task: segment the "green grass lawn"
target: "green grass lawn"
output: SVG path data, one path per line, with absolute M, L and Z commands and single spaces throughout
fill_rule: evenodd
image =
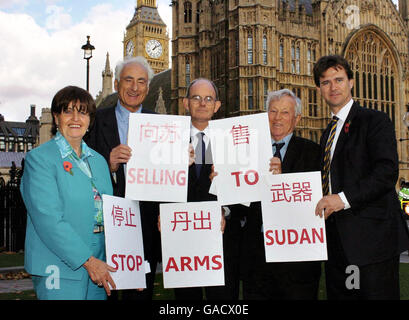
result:
M 153 297 L 154 300 L 174 300 L 174 294 L 173 289 L 163 289 L 163 278 L 162 274 L 157 274 L 155 281 L 155 287 Z M 409 264 L 405 263 L 400 263 L 400 282 L 401 300 L 409 300 Z M 0 268 L 5 267 L 22 266 L 24 260 L 23 253 L 12 254 L 2 252 L 4 253 L 0 253 Z M 34 291 L 22 291 L 24 292 L 10 293 L 0 293 L 0 300 L 32 300 L 36 299 Z M 325 300 L 326 298 L 324 276 L 321 277 L 319 292 L 319 300 Z
M 24 264 L 24 253 L 18 253 L 4 252 L 0 252 L 0 268 L 9 267 L 19 266 L 23 266 Z

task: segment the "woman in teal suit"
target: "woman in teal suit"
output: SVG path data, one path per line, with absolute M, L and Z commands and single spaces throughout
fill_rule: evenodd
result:
M 26 156 L 24 173 L 21 185 L 21 191 L 28 213 L 25 246 L 25 270 L 31 274 L 38 299 L 64 300 L 105 299 L 110 295 L 110 288 L 116 288 L 110 274 L 116 270 L 105 263 L 105 242 L 103 229 L 102 194 L 112 194 L 112 187 L 107 164 L 102 156 L 87 146 L 82 139 L 95 115 L 96 109 L 95 102 L 87 91 L 77 87 L 70 86 L 60 90 L 53 98 L 51 109 L 53 117 L 52 132 L 54 136 L 51 140 L 32 150 Z

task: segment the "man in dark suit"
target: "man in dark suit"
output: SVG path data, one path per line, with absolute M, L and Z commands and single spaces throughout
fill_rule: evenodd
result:
M 149 83 L 153 76 L 153 72 L 146 60 L 142 57 L 136 57 L 119 63 L 116 67 L 114 87 L 118 94 L 118 102 L 114 105 L 102 109 L 98 109 L 93 126 L 85 139 L 88 145 L 104 156 L 109 165 L 113 186 L 114 196 L 125 197 L 125 167 L 131 156 L 132 149 L 127 145 L 128 122 L 130 113 L 146 113 L 153 114 L 156 113 L 142 106 L 149 90 Z M 152 298 L 154 280 L 157 262 L 160 261 L 160 236 L 157 226 L 157 222 L 159 211 L 158 202 L 140 201 L 140 208 L 144 247 L 144 257 L 150 264 L 151 272 L 146 275 L 147 287 L 144 291 L 132 290 L 124 290 L 122 294 L 123 300 L 148 300 Z
M 385 113 L 360 107 L 352 98 L 353 74 L 347 61 L 342 56 L 324 56 L 318 60 L 314 67 L 314 80 L 319 92 L 331 109 L 332 121 L 321 137 L 323 198 L 317 203 L 316 214 L 325 217 L 327 234 L 328 260 L 325 265 L 327 294 L 328 299 L 399 299 L 399 254 L 409 247 L 408 230 L 400 210 L 395 187 L 399 172 L 396 140 L 394 126 Z
M 248 209 L 241 205 L 241 216 L 245 216 L 246 222 L 243 231 L 243 240 L 244 264 L 243 291 L 244 299 L 252 299 L 263 300 L 268 299 L 275 300 L 306 299 L 310 300 L 317 299 L 319 282 L 321 271 L 321 262 L 317 261 L 274 263 L 266 263 L 265 256 L 261 208 L 261 202 L 253 202 Z M 320 149 L 319 145 L 309 140 L 299 137 L 294 134 L 295 127 L 301 118 L 301 102 L 291 90 L 284 89 L 279 91 L 269 92 L 267 100 L 270 130 L 274 157 L 270 161 L 270 169 L 274 174 L 313 171 L 319 171 Z M 232 209 L 232 215 L 237 212 Z
M 188 190 L 188 202 L 211 201 L 217 201 L 217 197 L 209 193 L 211 182 L 209 176 L 212 169 L 212 159 L 209 135 L 208 123 L 221 106 L 217 88 L 212 81 L 204 78 L 198 78 L 191 82 L 187 90 L 186 96 L 183 100 L 183 104 L 185 108 L 189 113 L 191 117 L 191 143 L 195 151 L 195 162 L 189 167 Z M 233 288 L 232 281 L 232 273 L 230 269 L 235 267 L 234 263 L 231 261 L 230 256 L 235 244 L 231 236 L 232 228 L 224 228 L 224 212 L 222 214 L 222 230 L 224 230 L 223 240 L 224 254 L 225 286 L 213 286 L 205 287 L 206 300 L 232 300 L 238 298 L 238 286 Z M 176 288 L 174 291 L 176 300 L 200 300 L 204 299 L 202 287 L 193 287 L 191 288 Z M 227 209 L 223 208 L 223 212 Z

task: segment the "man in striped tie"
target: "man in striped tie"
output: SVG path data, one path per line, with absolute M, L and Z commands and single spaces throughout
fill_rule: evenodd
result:
M 324 56 L 318 60 L 314 67 L 314 80 L 318 90 L 330 108 L 332 119 L 321 138 L 322 160 L 321 164 L 322 174 L 323 197 L 316 206 L 316 214 L 326 219 L 328 254 L 328 260 L 325 265 L 327 295 L 328 299 L 399 299 L 399 254 L 409 248 L 409 240 L 407 227 L 400 210 L 395 187 L 399 172 L 396 139 L 393 124 L 385 113 L 360 107 L 358 103 L 352 99 L 353 73 L 347 61 L 342 56 Z

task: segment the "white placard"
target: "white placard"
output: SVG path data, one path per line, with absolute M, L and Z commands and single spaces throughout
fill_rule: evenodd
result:
M 142 230 L 139 205 L 138 201 L 131 200 L 102 194 L 103 202 L 105 241 L 107 262 L 110 266 L 115 267 L 118 271 L 110 273 L 116 285 L 116 290 L 125 289 L 146 288 L 146 268 L 145 264 L 149 264 L 144 260 L 144 254 Z
M 187 202 L 187 196 L 188 170 L 189 158 L 188 152 L 190 135 L 190 116 L 139 114 L 130 114 L 129 121 L 128 140 L 128 144 L 132 151 L 132 155 L 126 166 L 126 190 L 125 197 L 129 199 L 151 201 L 178 202 Z
M 210 121 L 209 123 L 214 169 L 218 174 L 215 183 L 216 185 L 212 187 L 212 192 L 216 190 L 219 203 L 222 205 L 226 205 L 242 203 L 248 203 L 261 200 L 259 188 L 260 184 L 260 177 L 269 172 L 269 164 L 270 160 L 273 156 L 271 139 L 267 112 L 253 115 L 236 117 Z
M 262 189 L 262 200 L 261 204 L 262 210 L 264 240 L 266 259 L 267 262 L 282 262 L 327 260 L 327 250 L 324 218 L 315 215 L 315 211 L 316 205 L 322 197 L 321 172 L 306 172 L 302 173 L 294 173 L 275 175 L 270 174 L 261 178 L 266 187 Z
M 221 207 L 219 203 L 215 201 L 208 202 L 179 203 L 175 204 L 160 204 L 160 216 L 162 251 L 162 265 L 165 288 L 192 287 L 213 286 L 224 285 L 224 269 L 223 246 L 221 227 Z

